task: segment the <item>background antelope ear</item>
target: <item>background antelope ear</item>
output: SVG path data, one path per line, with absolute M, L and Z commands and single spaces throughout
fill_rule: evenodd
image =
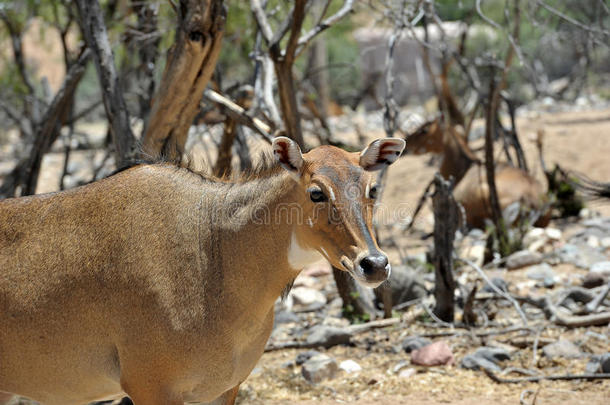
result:
M 281 136 L 274 138 L 272 145 L 274 156 L 280 163 L 282 167 L 294 174 L 299 174 L 304 162 L 301 150 L 297 143 L 287 137 Z
M 366 170 L 370 171 L 379 170 L 391 164 L 397 160 L 405 147 L 406 142 L 402 139 L 396 138 L 385 138 L 381 139 L 378 139 L 369 144 L 360 154 L 360 165 Z

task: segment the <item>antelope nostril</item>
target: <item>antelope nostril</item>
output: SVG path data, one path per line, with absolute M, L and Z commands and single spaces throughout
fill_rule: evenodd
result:
M 388 264 L 388 260 L 386 256 L 379 254 L 370 255 L 363 258 L 360 262 L 360 266 L 364 274 L 367 275 L 379 271 L 385 271 Z

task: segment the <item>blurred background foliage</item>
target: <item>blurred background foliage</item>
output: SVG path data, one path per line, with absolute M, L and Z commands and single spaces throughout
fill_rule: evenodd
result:
M 607 83 L 607 74 L 610 70 L 610 54 L 608 46 L 599 46 L 599 38 L 552 13 L 536 1 L 521 1 L 520 43 L 522 59 L 515 57 L 509 77 L 509 90 L 522 104 L 540 95 L 540 84 L 546 84 L 560 78 L 572 78 L 581 73 L 587 83 L 599 86 Z M 329 83 L 331 99 L 341 105 L 349 105 L 364 84 L 360 60 L 363 51 L 352 34 L 362 27 L 392 27 L 392 21 L 383 10 L 412 7 L 414 2 L 369 0 L 355 2 L 355 11 L 325 32 L 328 66 L 332 79 Z M 70 0 L 36 0 L 14 1 L 1 0 L 0 7 L 6 24 L 0 24 L 0 41 L 4 44 L 0 53 L 0 95 L 4 101 L 20 109 L 28 88 L 19 73 L 10 46 L 9 28 L 18 32 L 36 30 L 28 36 L 35 38 L 41 48 L 45 48 L 45 38 L 58 37 L 57 27 L 64 27 L 76 13 Z M 509 46 L 506 34 L 514 16 L 507 0 L 488 0 L 480 3 L 482 12 L 502 28 L 493 30 L 476 12 L 476 0 L 436 0 L 433 5 L 441 21 L 456 21 L 488 28 L 474 31 L 465 42 L 464 57 L 472 61 L 490 56 L 502 58 Z M 255 47 L 256 26 L 248 1 L 227 0 L 228 13 L 223 46 L 217 70 L 221 74 L 222 86 L 226 88 L 253 81 L 253 51 Z M 137 80 L 131 80 L 139 66 L 138 39 L 132 33 L 137 24 L 137 17 L 131 8 L 133 0 L 101 0 L 116 62 L 125 87 L 125 96 L 131 116 L 137 116 Z M 546 0 L 546 4 L 569 17 L 588 25 L 608 26 L 609 17 L 600 1 Z M 157 31 L 160 54 L 153 68 L 157 84 L 163 71 L 166 52 L 174 40 L 176 16 L 168 0 L 145 1 L 158 9 Z M 100 98 L 100 91 L 94 67 L 90 64 L 77 92 L 76 105 L 83 107 Z M 267 5 L 272 25 L 275 29 L 291 9 L 291 0 L 270 0 Z M 26 68 L 29 74 L 37 79 L 32 83 L 39 97 L 45 98 L 44 80 L 36 75 L 36 62 L 26 58 Z M 72 52 L 77 52 L 82 40 L 78 25 L 73 18 L 68 35 L 68 46 Z M 458 72 L 452 72 L 451 81 L 457 93 L 463 95 L 469 84 Z M 297 81 L 307 79 L 307 58 L 302 56 L 297 61 L 295 75 Z M 328 15 L 337 10 L 343 2 L 336 0 L 330 3 Z M 89 119 L 103 119 L 103 108 L 98 107 Z M 315 23 L 311 13 L 305 22 L 304 30 L 312 27 Z M 31 40 L 23 45 L 27 55 Z M 48 61 L 58 65 L 58 69 L 64 69 L 58 61 Z M 3 127 L 12 124 L 7 120 L 2 120 Z M 480 68 L 480 74 L 485 78 L 485 70 Z M 608 91 L 600 94 L 608 98 Z M 532 80 L 540 81 L 533 86 Z

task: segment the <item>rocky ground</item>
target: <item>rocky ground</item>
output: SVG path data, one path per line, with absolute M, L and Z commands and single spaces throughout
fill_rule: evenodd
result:
M 278 317 L 269 347 L 300 344 L 307 347 L 269 351 L 265 354 L 252 374 L 241 386 L 239 404 L 332 404 L 336 403 L 373 404 L 473 404 L 486 403 L 509 404 L 603 404 L 610 398 L 610 381 L 606 379 L 526 382 L 495 382 L 484 370 L 502 379 L 610 372 L 610 327 L 607 320 L 596 326 L 572 327 L 561 326 L 556 318 L 548 318 L 541 309 L 519 301 L 528 321 L 526 327 L 511 303 L 491 290 L 478 272 L 467 266 L 458 267 L 456 276 L 462 286 L 470 287 L 477 281 L 479 288 L 474 307 L 479 320 L 474 328 L 461 325 L 461 307 L 454 326 L 442 325 L 431 319 L 421 305 L 432 305 L 428 298 L 395 313 L 394 325 L 361 331 L 341 317 L 341 303 L 326 265 L 321 264 L 300 276 L 288 301 L 278 306 Z M 486 276 L 516 297 L 550 298 L 560 318 L 577 314 L 598 314 L 610 310 L 610 296 L 606 298 L 594 312 L 587 310 L 586 303 L 607 291 L 610 274 L 610 203 L 594 202 L 577 218 L 553 220 L 549 229 L 531 229 L 524 239 L 525 249 L 507 260 L 484 268 Z M 538 179 L 544 181 L 534 142 L 536 132 L 541 128 L 546 132 L 545 156 L 549 167 L 558 162 L 566 169 L 575 170 L 602 181 L 610 181 L 610 109 L 605 107 L 594 109 L 541 103 L 525 110 L 517 123 L 527 157 Z M 433 275 L 428 264 L 417 264 L 431 248 L 432 239 L 422 240 L 419 236 L 431 231 L 433 222 L 430 209 L 426 208 L 410 234 L 405 234 L 404 228 L 423 189 L 435 171 L 428 157 L 409 156 L 399 161 L 390 170 L 383 203 L 390 212 L 406 205 L 406 215 L 381 224 L 380 238 L 395 263 L 409 261 L 412 265 L 403 267 L 405 287 L 418 292 L 421 285 L 430 293 L 433 288 Z M 480 264 L 485 240 L 484 233 L 473 231 L 456 241 L 457 254 Z M 351 125 L 360 125 L 367 138 L 384 136 L 378 125 L 353 119 Z M 356 136 L 347 127 L 344 139 Z M 418 350 L 412 348 L 432 343 Z
M 482 291 L 477 295 L 474 307 L 479 320 L 474 328 L 461 325 L 460 312 L 456 326 L 444 325 L 434 321 L 421 307 L 430 303 L 425 294 L 422 302 L 396 313 L 389 326 L 365 330 L 364 325 L 350 325 L 341 315 L 341 303 L 336 294 L 328 268 L 321 264 L 300 275 L 288 300 L 278 306 L 276 325 L 269 346 L 270 350 L 286 343 L 303 345 L 302 349 L 273 350 L 265 354 L 252 374 L 242 386 L 240 398 L 243 404 L 331 403 L 430 404 L 442 402 L 470 404 L 482 401 L 486 403 L 517 403 L 521 394 L 529 405 L 537 392 L 537 403 L 600 404 L 609 398 L 610 384 L 608 380 L 583 381 L 495 382 L 484 370 L 501 379 L 610 372 L 610 330 L 607 317 L 599 326 L 567 327 L 559 325 L 556 319 L 548 319 L 540 309 L 524 303 L 520 305 L 528 321 L 526 327 L 509 301 L 496 294 L 481 280 Z M 529 248 L 512 256 L 503 264 L 484 270 L 493 283 L 516 297 L 551 297 L 560 316 L 589 313 L 598 315 L 609 310 L 610 298 L 606 298 L 595 311 L 588 311 L 585 305 L 605 292 L 610 272 L 610 217 L 555 223 L 556 228 L 530 230 Z M 482 277 L 466 265 L 456 271 L 461 285 L 470 285 Z M 433 274 L 424 272 L 408 279 L 410 283 L 422 284 L 428 291 L 433 288 Z M 477 240 L 479 234 L 467 236 Z M 410 271 L 403 266 L 399 271 Z

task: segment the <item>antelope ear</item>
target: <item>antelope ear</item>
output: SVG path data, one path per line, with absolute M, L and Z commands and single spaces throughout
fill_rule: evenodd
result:
M 283 168 L 294 174 L 299 174 L 304 162 L 301 150 L 297 143 L 287 137 L 281 136 L 274 138 L 272 145 L 274 156 L 280 163 Z
M 360 154 L 359 164 L 366 170 L 371 171 L 379 170 L 391 164 L 396 161 L 405 147 L 406 142 L 402 139 L 396 138 L 385 138 L 381 139 L 378 139 L 369 144 Z

